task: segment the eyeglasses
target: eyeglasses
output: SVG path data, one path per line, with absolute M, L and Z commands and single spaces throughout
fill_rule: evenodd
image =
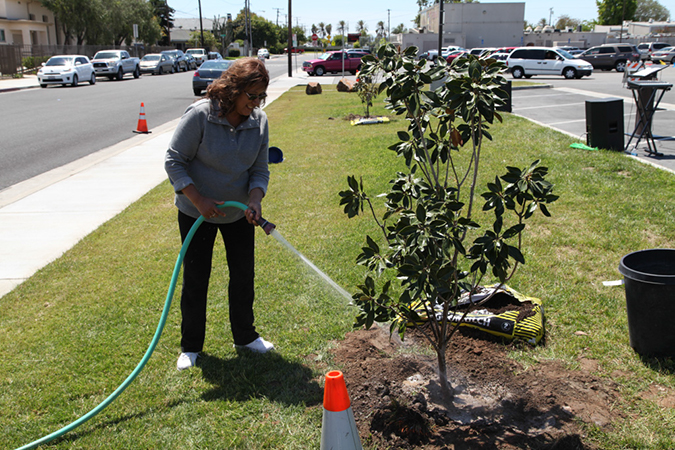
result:
M 245 92 L 249 100 L 253 101 L 257 99 L 259 100 L 263 100 L 267 97 L 267 93 L 265 92 L 255 95 L 257 94 L 251 94 L 247 92 Z

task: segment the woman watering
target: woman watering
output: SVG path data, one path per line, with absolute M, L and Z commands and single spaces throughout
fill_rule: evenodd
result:
M 265 99 L 270 77 L 264 64 L 256 58 L 239 59 L 217 80 L 208 89 L 205 97 L 189 106 L 178 124 L 165 158 L 165 168 L 175 192 L 175 203 L 178 209 L 178 223 L 183 242 L 199 215 L 204 216 L 205 221 L 198 229 L 185 255 L 181 299 L 181 352 L 176 366 L 180 370 L 194 366 L 205 340 L 206 306 L 214 243 L 218 231 L 222 235 L 226 251 L 229 274 L 228 294 L 230 323 L 235 347 L 262 353 L 275 349 L 273 345 L 260 337 L 254 326 L 254 225 L 261 217 L 261 202 L 266 193 L 269 179 L 268 158 L 268 127 L 266 114 L 259 108 Z M 245 212 L 235 208 L 222 210 L 217 207 L 226 200 L 239 201 L 250 208 Z

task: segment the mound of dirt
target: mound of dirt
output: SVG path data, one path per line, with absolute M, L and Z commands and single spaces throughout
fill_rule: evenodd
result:
M 374 326 L 369 330 L 358 330 L 348 334 L 334 351 L 336 362 L 342 365 L 355 419 L 362 442 L 380 448 L 409 449 L 551 449 L 560 450 L 595 449 L 587 440 L 578 421 L 592 423 L 601 428 L 609 426 L 618 413 L 612 406 L 618 401 L 618 385 L 591 374 L 597 367 L 593 360 L 580 360 L 581 371 L 569 371 L 556 362 L 543 362 L 527 369 L 507 357 L 509 346 L 521 344 L 513 343 L 507 345 L 471 330 L 464 330 L 454 336 L 447 353 L 448 376 L 455 390 L 453 402 L 443 402 L 438 384 L 435 356 L 419 332 L 408 332 L 404 342 L 389 337 L 388 330 Z

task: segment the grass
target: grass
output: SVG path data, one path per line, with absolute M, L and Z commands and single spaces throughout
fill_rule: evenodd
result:
M 629 346 L 623 288 L 602 286 L 602 281 L 621 278 L 617 268 L 621 256 L 634 250 L 670 246 L 674 232 L 675 176 L 613 152 L 570 149 L 573 138 L 507 114 L 504 123 L 492 127 L 494 142 L 487 143 L 482 161 L 485 182 L 508 165 L 525 167 L 538 158 L 549 168 L 560 200 L 551 207 L 553 218 L 538 218 L 526 237 L 525 254 L 527 261 L 510 285 L 525 294 L 542 298 L 547 312 L 546 345 L 514 351 L 511 356 L 526 366 L 557 358 L 573 369 L 581 356 L 599 361 L 598 375 L 619 382 L 623 400 L 615 406 L 627 414 L 607 432 L 588 426 L 588 435 L 602 448 L 674 448 L 675 412 L 645 394 L 653 385 L 674 396 L 673 361 L 640 358 Z M 227 315 L 227 277 L 222 246 L 217 246 L 209 300 L 207 340 L 200 368 L 180 373 L 174 367 L 179 350 L 180 318 L 176 299 L 158 348 L 139 377 L 110 407 L 82 426 L 50 444 L 52 448 L 142 449 L 173 448 L 304 449 L 320 447 L 323 375 L 334 367 L 328 350 L 350 330 L 355 311 L 274 240 L 258 232 L 256 321 L 259 332 L 279 347 L 276 355 L 240 356 L 233 350 Z M 0 448 L 13 449 L 60 429 L 98 405 L 123 381 L 141 359 L 155 331 L 180 245 L 171 189 L 166 181 L 0 300 L 0 345 L 4 349 L 0 375 Z M 381 193 L 401 163 L 387 148 L 406 123 L 395 117 L 390 124 L 351 127 L 342 117 L 363 112 L 356 94 L 339 93 L 327 85 L 320 96 L 306 96 L 302 87 L 295 88 L 267 107 L 272 144 L 284 150 L 285 162 L 271 167 L 272 177 L 263 212 L 285 238 L 348 292 L 362 281 L 363 269 L 353 263 L 366 234 L 378 234 L 367 217 L 348 220 L 339 207 L 337 192 L 345 188 L 347 175 L 363 175 L 369 193 Z M 372 114 L 388 113 L 378 104 Z

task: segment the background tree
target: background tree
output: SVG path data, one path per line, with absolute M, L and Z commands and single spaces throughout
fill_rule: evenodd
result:
M 597 0 L 596 2 L 598 9 L 598 23 L 601 25 L 621 25 L 623 20 L 632 21 L 637 7 L 636 0 Z
M 364 21 L 363 20 L 359 20 L 357 23 L 356 27 L 356 31 L 359 33 L 363 35 L 364 30 L 367 34 L 367 27 Z
M 219 49 L 221 53 L 222 51 L 219 39 L 216 38 L 212 32 L 208 30 L 204 30 L 203 34 L 204 38 L 204 47 L 210 50 L 214 50 Z M 190 31 L 190 36 L 186 44 L 189 47 L 196 47 L 201 48 L 201 30 Z
M 637 0 L 636 10 L 632 20 L 639 22 L 647 22 L 651 19 L 654 21 L 668 21 L 670 17 L 670 11 L 656 0 Z
M 150 0 L 150 4 L 153 6 L 154 14 L 162 31 L 162 37 L 158 40 L 158 44 L 164 46 L 170 46 L 170 34 L 174 24 L 173 24 L 175 9 L 174 9 L 168 5 L 167 0 Z
M 75 44 L 80 45 L 84 43 L 88 28 L 102 28 L 100 18 L 104 16 L 105 9 L 101 0 L 41 0 L 42 4 L 47 8 L 54 13 L 64 34 L 64 44 L 67 45 Z
M 407 33 L 408 30 L 407 29 L 403 23 L 402 23 L 398 25 L 392 30 L 392 34 L 402 34 Z
M 548 25 L 548 22 L 546 18 L 541 18 L 537 23 L 535 27 L 538 26 L 542 27 L 542 28 Z
M 321 21 L 318 25 L 319 35 L 322 39 L 323 38 L 326 36 L 325 24 L 322 22 Z
M 376 37 L 379 41 L 379 39 L 384 39 L 386 36 L 386 32 L 385 25 L 383 21 L 379 21 L 377 24 L 377 27 L 375 31 L 376 33 Z
M 556 29 L 564 30 L 570 27 L 575 29 L 582 22 L 578 19 L 574 19 L 566 15 L 560 16 L 555 24 Z
M 332 25 L 330 24 L 326 24 L 325 27 L 325 29 L 327 36 L 330 36 L 332 31 Z

